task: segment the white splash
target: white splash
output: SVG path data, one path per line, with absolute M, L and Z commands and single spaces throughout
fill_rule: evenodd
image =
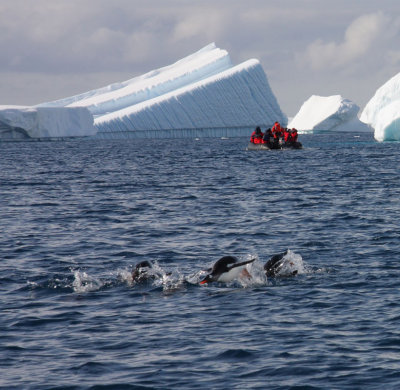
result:
M 103 284 L 104 283 L 100 280 L 96 278 L 89 276 L 86 272 L 78 271 L 74 271 L 74 275 L 73 288 L 74 292 L 79 293 L 84 293 L 88 292 L 97 291 L 102 288 Z
M 297 274 L 302 274 L 306 273 L 306 270 L 304 265 L 303 260 L 301 255 L 296 253 L 289 249 L 287 253 L 283 258 L 282 266 L 280 268 L 277 274 L 278 277 L 291 276 L 292 276 L 295 271 L 296 273 Z

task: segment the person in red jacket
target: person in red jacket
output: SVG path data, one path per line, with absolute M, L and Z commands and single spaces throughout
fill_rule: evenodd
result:
M 275 122 L 272 128 L 273 142 L 273 148 L 275 149 L 279 149 L 280 147 L 280 140 L 282 137 L 282 129 L 279 123 L 280 122 Z
M 298 138 L 298 133 L 296 129 L 294 127 L 292 130 L 292 136 L 291 136 L 293 144 L 294 143 L 296 143 Z
M 272 132 L 273 134 L 278 133 L 282 132 L 281 131 L 281 127 L 279 123 L 279 122 L 276 121 L 273 126 L 272 128 Z
M 260 127 L 258 125 L 257 127 L 253 133 L 252 133 L 250 141 L 251 143 L 258 144 L 262 143 L 262 140 L 264 135 L 262 132 Z
M 291 141 L 291 130 L 287 128 L 284 128 L 283 130 L 283 134 L 284 142 L 286 143 L 290 143 Z

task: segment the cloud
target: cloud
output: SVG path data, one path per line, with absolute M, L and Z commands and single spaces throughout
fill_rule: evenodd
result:
M 373 54 L 375 45 L 386 38 L 387 26 L 391 24 L 391 18 L 380 12 L 371 14 L 363 15 L 353 21 L 346 30 L 343 42 L 339 43 L 333 42 L 324 42 L 320 39 L 315 41 L 307 47 L 305 54 L 300 57 L 315 70 L 326 68 L 330 69 L 344 67 L 353 62 L 362 58 L 369 53 Z
M 195 13 L 182 16 L 177 22 L 173 30 L 173 39 L 177 41 L 185 39 L 192 39 L 201 35 L 205 36 L 209 40 L 213 41 L 217 37 L 224 31 L 224 19 L 222 14 L 215 12 L 213 12 L 208 15 L 203 15 L 205 14 L 195 12 Z
M 116 0 L 112 1 L 104 0 L 14 0 L 0 3 L 0 72 L 34 72 L 61 73 L 119 71 L 125 72 L 131 69 L 140 72 L 168 64 L 212 42 L 230 51 L 237 62 L 252 57 L 259 57 L 266 49 L 271 52 L 275 50 L 282 35 L 286 33 L 288 41 L 291 36 L 289 29 L 282 29 L 282 21 L 290 24 L 302 19 L 308 12 L 300 9 L 282 8 L 278 1 L 251 0 L 248 4 L 226 0 L 210 0 L 193 1 L 171 0 L 167 2 L 161 0 Z
M 49 100 L 95 88 L 136 76 L 157 68 L 168 65 L 212 42 L 229 52 L 234 64 L 253 58 L 259 59 L 266 72 L 272 87 L 285 110 L 289 103 L 291 113 L 310 93 L 332 93 L 332 88 L 326 88 L 327 82 L 331 79 L 337 93 L 357 78 L 359 83 L 367 83 L 379 73 L 380 79 L 371 81 L 374 87 L 399 71 L 399 58 L 400 4 L 397 0 L 352 0 L 337 0 L 333 2 L 285 0 L 283 6 L 281 0 L 249 0 L 245 2 L 228 0 L 50 0 L 0 0 L 0 97 L 6 102 L 13 96 L 22 103 Z
M 67 1 L 55 0 L 36 0 L 35 2 L 20 0 L 0 3 L 0 71 L 13 72 L 48 72 L 55 73 L 88 71 L 92 72 L 108 70 L 113 71 L 118 69 L 124 71 L 145 60 L 146 55 L 154 55 L 162 44 L 162 36 L 168 36 L 169 21 L 162 22 L 160 12 L 152 13 L 151 7 L 138 7 L 138 3 L 121 0 L 114 2 L 99 0 L 71 0 Z
M 399 67 L 400 67 L 400 52 L 398 49 L 397 51 L 393 50 L 389 50 L 387 53 L 387 57 L 389 64 Z

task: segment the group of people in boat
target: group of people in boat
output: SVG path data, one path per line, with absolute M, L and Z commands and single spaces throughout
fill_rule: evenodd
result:
M 298 133 L 295 128 L 291 129 L 287 128 L 281 126 L 279 122 L 275 122 L 272 128 L 269 128 L 263 133 L 260 127 L 258 125 L 251 135 L 250 139 L 250 143 L 264 145 L 271 149 L 280 149 L 283 147 L 301 147 L 301 144 L 298 140 Z

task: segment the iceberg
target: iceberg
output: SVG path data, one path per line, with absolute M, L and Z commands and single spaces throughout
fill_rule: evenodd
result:
M 112 84 L 102 88 L 86 92 L 82 94 L 58 100 L 53 102 L 42 104 L 39 106 L 53 106 L 86 107 L 95 115 L 101 115 L 127 107 L 172 91 L 178 88 L 228 69 L 232 66 L 231 61 L 227 52 L 216 47 L 215 44 L 210 44 L 197 52 L 173 64 L 147 73 L 141 76 L 122 82 Z
M 381 142 L 386 141 L 400 141 L 400 100 L 395 100 L 390 104 L 382 108 L 379 112 L 374 120 L 373 126 L 375 127 L 374 133 L 374 137 L 377 141 Z
M 94 115 L 94 125 L 97 130 L 96 138 L 154 138 L 235 136 L 246 135 L 256 126 L 270 126 L 276 121 L 286 124 L 288 119 L 283 113 L 270 87 L 265 73 L 258 60 L 252 59 L 234 66 L 227 51 L 219 48 L 213 43 L 169 66 L 157 69 L 135 78 L 67 98 L 38 105 L 38 107 L 85 107 Z
M 374 128 L 374 138 L 378 141 L 400 141 L 400 73 L 398 73 L 378 89 L 375 94 L 366 105 L 360 117 L 360 120 Z
M 58 108 L 23 106 L 0 106 L 0 140 L 55 138 L 91 136 L 95 135 L 97 131 L 93 124 L 93 116 L 88 109 L 82 107 L 76 108 Z
M 227 135 L 232 134 L 235 128 L 253 127 L 258 124 L 264 125 L 273 124 L 275 120 L 286 121 L 278 106 L 271 103 L 272 92 L 267 89 L 265 74 L 257 60 L 250 60 L 244 63 L 201 81 L 130 107 L 95 118 L 95 124 L 99 134 L 117 132 L 138 131 L 174 129 L 178 131 L 182 129 L 199 129 L 208 136 L 212 136 L 212 130 L 230 128 Z M 250 131 L 246 129 L 246 134 Z
M 357 115 L 360 109 L 354 102 L 339 95 L 335 95 L 327 97 L 312 95 L 301 107 L 299 111 L 289 124 L 289 128 L 295 128 L 301 131 L 315 131 L 350 132 L 371 131 L 371 128 L 360 121 Z

